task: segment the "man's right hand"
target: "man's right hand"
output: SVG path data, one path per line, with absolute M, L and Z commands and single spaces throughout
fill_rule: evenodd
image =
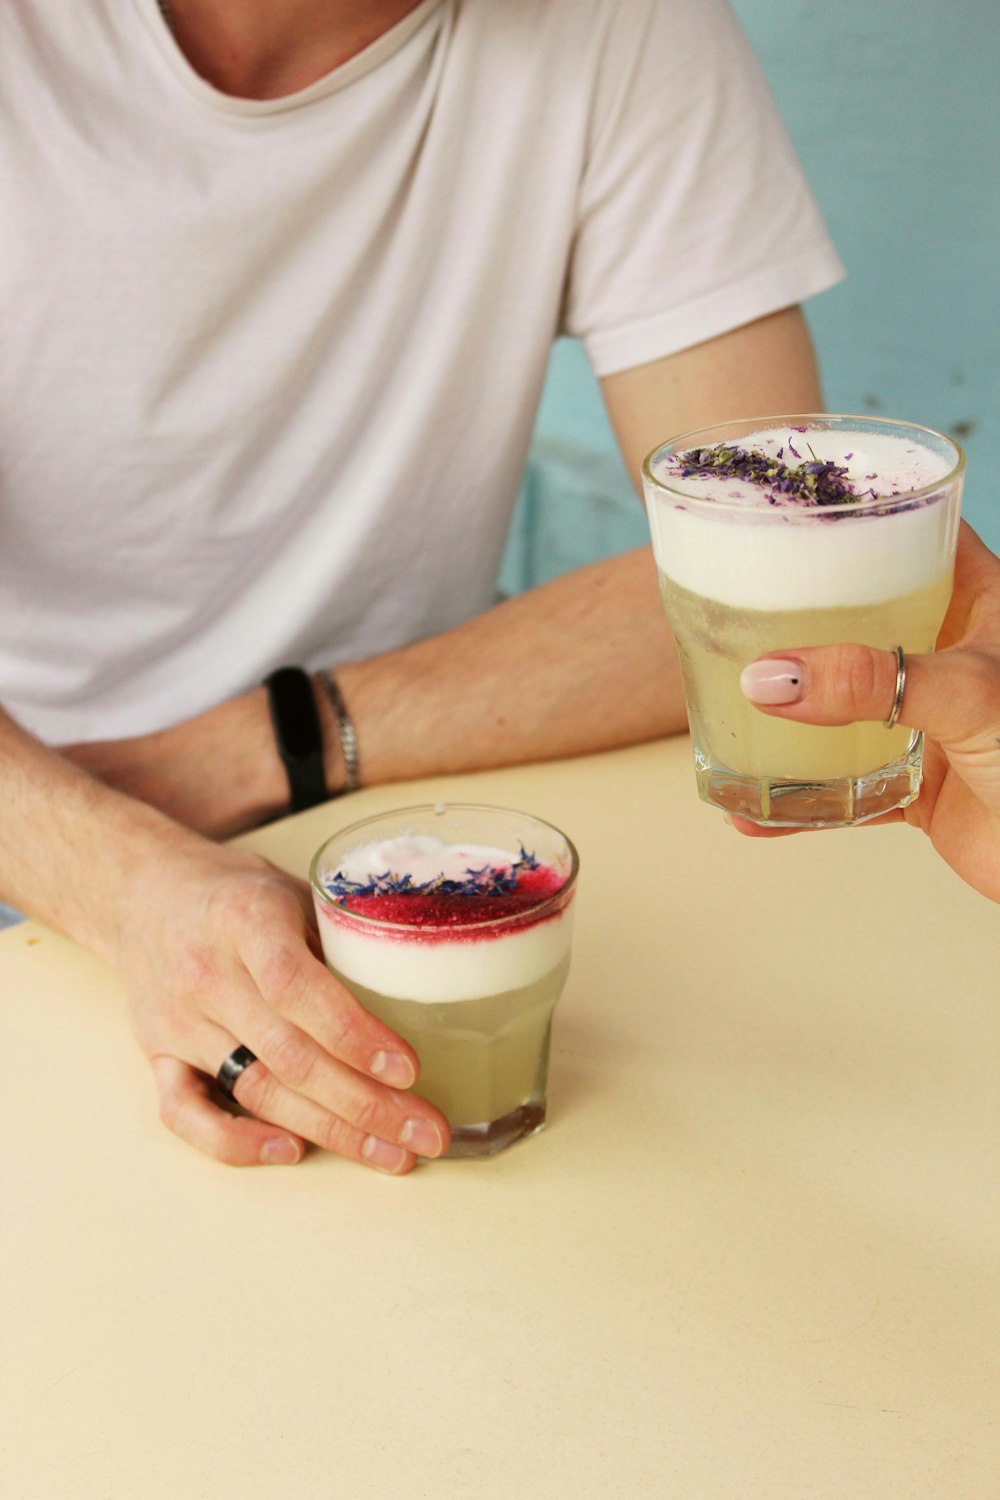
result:
M 363 1008 L 323 965 L 309 888 L 249 852 L 217 847 L 180 829 L 167 850 L 152 851 L 149 862 L 131 871 L 115 959 L 127 986 L 132 1025 L 157 1079 L 163 1122 L 186 1141 L 220 1160 L 237 1165 L 298 1161 L 305 1141 L 393 1174 L 409 1172 L 418 1156 L 437 1157 L 450 1140 L 447 1122 L 438 1109 L 406 1091 L 420 1066 L 413 1050 Z M 213 1095 L 212 1081 L 224 1059 L 242 1044 L 259 1059 L 238 1076 L 234 1092 L 247 1117 L 231 1115 Z
M 77 939 L 112 963 L 125 981 L 133 1028 L 157 1078 L 163 1119 L 180 1137 L 220 1160 L 235 1164 L 298 1161 L 307 1142 L 394 1174 L 409 1172 L 418 1156 L 438 1156 L 449 1144 L 448 1124 L 440 1111 L 407 1090 L 417 1077 L 418 1061 L 412 1049 L 360 1005 L 323 965 L 309 887 L 247 851 L 217 845 L 141 802 L 99 783 L 67 759 L 41 745 L 0 712 L 0 763 L 5 799 L 3 839 L 0 843 L 0 897 Z M 233 1115 L 212 1083 L 225 1059 L 241 1044 L 258 1058 L 236 1080 L 234 1096 L 246 1115 Z

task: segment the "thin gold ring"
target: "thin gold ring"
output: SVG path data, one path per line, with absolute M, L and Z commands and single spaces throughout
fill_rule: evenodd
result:
M 898 720 L 905 690 L 906 670 L 906 665 L 904 653 L 902 646 L 898 645 L 894 649 L 896 660 L 896 675 L 894 697 L 889 717 L 884 723 L 884 727 L 888 730 L 894 728 Z

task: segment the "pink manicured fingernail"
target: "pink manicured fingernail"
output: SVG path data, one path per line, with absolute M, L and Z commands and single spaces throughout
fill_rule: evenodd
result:
M 393 1145 L 371 1134 L 365 1140 L 362 1147 L 362 1155 L 370 1165 L 388 1173 L 398 1172 L 406 1163 L 407 1154 L 402 1148 Z
M 279 1164 L 286 1165 L 295 1164 L 300 1160 L 302 1153 L 298 1143 L 287 1137 L 271 1138 L 262 1146 L 259 1159 L 261 1163 L 274 1165 Z
M 807 674 L 803 663 L 787 659 L 762 659 L 752 663 L 742 670 L 740 681 L 741 692 L 754 703 L 768 706 L 787 705 L 799 701 L 805 694 L 808 684 Z
M 375 1054 L 370 1065 L 370 1072 L 384 1083 L 401 1088 L 408 1088 L 415 1082 L 416 1074 L 410 1059 L 402 1054 L 380 1051 Z
M 441 1154 L 443 1143 L 440 1131 L 436 1125 L 429 1121 L 413 1119 L 406 1122 L 399 1135 L 399 1141 L 409 1150 L 422 1157 L 435 1157 Z

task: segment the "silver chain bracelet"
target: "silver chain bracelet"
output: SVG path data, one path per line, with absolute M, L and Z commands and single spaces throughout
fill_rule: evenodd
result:
M 346 784 L 337 795 L 341 795 L 355 790 L 360 786 L 360 768 L 357 735 L 338 684 L 332 671 L 322 671 L 319 675 L 334 712 L 346 773 Z

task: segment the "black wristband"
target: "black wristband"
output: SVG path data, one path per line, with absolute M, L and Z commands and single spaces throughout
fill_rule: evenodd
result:
M 265 679 L 278 752 L 288 776 L 291 811 L 296 812 L 312 807 L 327 799 L 321 729 L 311 679 L 301 667 L 286 666 L 278 669 Z

